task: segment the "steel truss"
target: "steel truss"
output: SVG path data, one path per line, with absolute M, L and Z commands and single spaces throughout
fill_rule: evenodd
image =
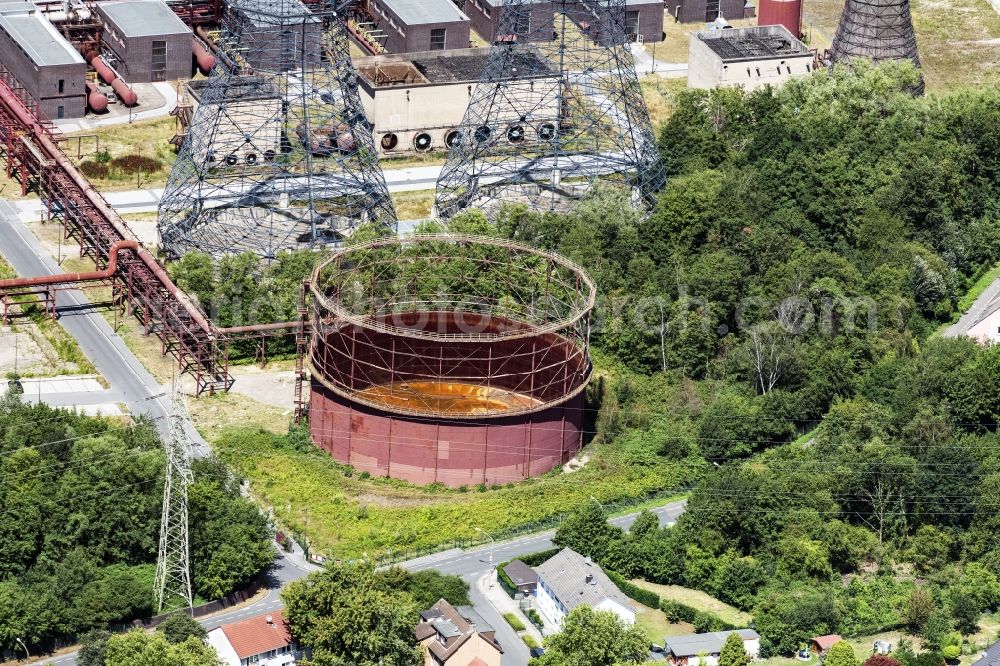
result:
M 664 185 L 665 175 L 627 42 L 625 27 L 625 0 L 509 0 L 502 6 L 499 31 L 437 184 L 436 213 L 445 219 L 468 207 L 480 207 L 492 214 L 502 201 L 522 201 L 541 210 L 565 210 L 597 181 L 607 181 L 631 188 L 635 205 L 651 205 L 654 193 Z
M 831 63 L 847 62 L 853 58 L 866 58 L 877 62 L 888 60 L 910 60 L 919 68 L 921 64 L 911 17 L 909 0 L 847 0 L 829 55 Z M 924 93 L 924 82 L 922 78 L 913 92 L 918 95 Z
M 282 250 L 319 246 L 344 238 L 359 223 L 372 222 L 394 233 L 397 219 L 378 160 L 370 125 L 361 104 L 356 76 L 348 50 L 345 0 L 322 0 L 308 8 L 298 0 L 237 0 L 227 6 L 219 45 L 234 67 L 216 67 L 202 95 L 160 204 L 158 226 L 162 248 L 177 257 L 193 249 L 217 255 L 248 251 L 270 259 Z

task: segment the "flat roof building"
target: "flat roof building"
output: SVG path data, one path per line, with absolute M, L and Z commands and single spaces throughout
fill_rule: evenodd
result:
M 362 103 L 371 122 L 380 155 L 389 156 L 415 152 L 445 150 L 451 146 L 488 57 L 488 49 L 463 49 L 447 51 L 431 51 L 401 55 L 380 55 L 355 60 Z M 524 71 L 541 71 L 546 68 L 532 56 L 531 61 L 525 60 L 514 64 Z M 553 117 L 557 115 L 557 103 L 553 100 L 550 104 Z M 526 137 L 529 141 L 534 134 L 532 129 Z
M 102 32 L 102 43 L 113 55 L 111 63 L 129 83 L 176 80 L 190 77 L 192 73 L 192 32 L 162 0 L 129 0 L 116 2 L 98 3 L 94 6 L 104 25 Z
M 36 104 L 41 114 L 50 119 L 77 118 L 84 116 L 86 105 L 86 63 L 76 49 L 46 20 L 31 1 L 0 2 L 0 62 L 31 99 L 26 101 Z
M 629 40 L 634 42 L 661 41 L 664 37 L 663 27 L 665 12 L 664 0 L 626 0 L 626 9 L 625 22 Z M 492 42 L 498 30 L 501 11 L 504 0 L 466 0 L 465 9 L 476 32 L 486 41 Z M 530 13 L 529 25 L 525 27 L 525 32 L 537 31 L 540 23 L 547 23 L 555 27 L 554 14 L 556 9 L 550 0 L 533 0 L 533 8 Z
M 379 28 L 386 36 L 384 47 L 390 53 L 401 53 L 470 48 L 470 19 L 450 0 L 369 0 L 369 13 L 377 19 Z
M 688 86 L 693 88 L 740 87 L 751 90 L 768 85 L 779 86 L 789 79 L 810 74 L 813 70 L 814 54 L 782 25 L 729 29 L 719 29 L 691 34 L 689 46 Z

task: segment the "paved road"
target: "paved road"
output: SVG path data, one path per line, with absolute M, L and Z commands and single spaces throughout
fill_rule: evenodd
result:
M 984 318 L 1000 308 L 1000 277 L 991 283 L 973 303 L 971 307 L 964 313 L 956 323 L 950 326 L 944 331 L 943 336 L 948 337 L 956 337 L 967 335 L 970 328 L 981 322 Z
M 121 396 L 131 414 L 146 415 L 153 419 L 162 434 L 168 431 L 169 398 L 161 397 L 153 398 L 164 390 L 139 361 L 101 315 L 93 309 L 87 297 L 79 290 L 58 291 L 57 306 L 67 308 L 60 316 L 60 323 L 77 341 L 82 351 L 111 386 L 112 391 Z M 0 253 L 20 276 L 38 276 L 62 273 L 62 270 L 18 217 L 15 210 L 5 201 L 0 200 Z M 207 443 L 191 428 L 189 433 L 196 445 L 196 453 L 203 456 L 208 450 Z
M 497 563 L 553 547 L 554 529 L 518 538 L 466 550 L 455 549 L 404 562 L 400 565 L 411 571 L 435 569 L 443 573 L 461 576 L 470 586 L 470 598 L 477 612 L 496 629 L 498 639 L 505 650 L 502 659 L 502 666 L 525 666 L 529 657 L 527 648 L 501 615 L 477 589 L 476 583 L 492 569 L 491 563 Z M 290 582 L 301 578 L 319 568 L 303 560 L 299 549 L 289 556 L 281 552 L 269 577 L 269 588 L 265 596 L 251 604 L 198 620 L 201 624 L 210 630 L 221 625 L 282 608 L 280 590 Z M 685 509 L 686 500 L 679 500 L 654 509 L 661 524 L 672 524 Z M 71 666 L 76 665 L 76 652 L 57 657 L 33 662 L 28 666 L 54 665 Z M 610 520 L 615 525 L 627 530 L 639 514 L 632 513 Z

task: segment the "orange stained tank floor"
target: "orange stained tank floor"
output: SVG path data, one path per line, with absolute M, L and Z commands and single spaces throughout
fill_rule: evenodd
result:
M 389 408 L 395 407 L 409 410 L 461 415 L 493 413 L 534 407 L 542 403 L 535 398 L 503 389 L 465 383 L 441 381 L 402 381 L 367 388 L 359 392 L 359 396 L 372 402 L 382 404 Z

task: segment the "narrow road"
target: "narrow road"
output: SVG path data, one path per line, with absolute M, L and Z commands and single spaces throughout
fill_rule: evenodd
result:
M 467 550 L 455 549 L 404 562 L 399 565 L 411 571 L 435 569 L 442 573 L 461 576 L 470 586 L 470 599 L 477 612 L 493 626 L 504 649 L 502 666 L 524 666 L 529 658 L 528 649 L 502 616 L 477 590 L 476 581 L 490 571 L 493 564 L 551 548 L 555 530 L 550 530 Z M 317 570 L 316 566 L 303 561 L 301 551 L 291 555 L 280 554 L 269 576 L 269 588 L 265 596 L 251 604 L 200 619 L 200 624 L 210 630 L 221 625 L 283 608 L 279 593 L 284 586 Z M 687 500 L 677 500 L 652 510 L 658 516 L 661 525 L 672 524 L 684 511 Z M 29 666 L 55 665 L 60 666 L 75 666 L 77 653 L 73 652 L 58 657 L 31 662 Z M 635 512 L 612 519 L 610 523 L 627 530 L 640 513 Z
M 89 299 L 79 290 L 58 291 L 57 305 L 67 309 L 60 317 L 60 323 L 77 342 L 85 355 L 108 382 L 115 393 L 121 396 L 129 411 L 134 415 L 146 415 L 152 419 L 162 435 L 168 434 L 169 397 L 155 397 L 164 390 L 146 369 L 102 316 L 92 308 Z M 43 247 L 27 227 L 19 220 L 15 210 L 8 202 L 0 200 L 0 253 L 20 276 L 39 276 L 63 273 L 62 269 Z M 203 455 L 209 450 L 206 442 L 191 428 L 189 434 L 195 443 L 197 455 Z
M 945 337 L 959 337 L 967 334 L 972 327 L 981 322 L 983 318 L 1000 308 L 1000 277 L 988 285 L 967 311 L 963 313 L 958 321 L 950 326 L 941 334 Z

